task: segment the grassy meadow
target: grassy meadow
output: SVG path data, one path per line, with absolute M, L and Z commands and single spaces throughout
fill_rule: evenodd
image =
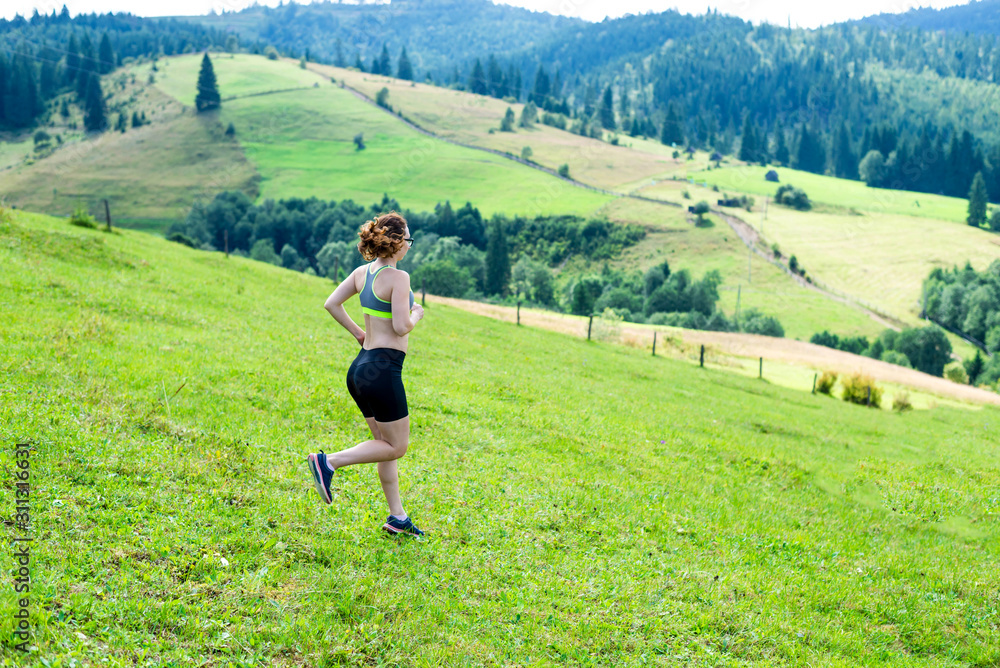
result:
M 862 183 L 808 174 L 822 187 L 811 189 L 808 180 L 786 178 L 789 170 L 779 170 L 782 180 L 803 188 L 813 199 L 813 191 L 833 202 L 835 191 L 824 187 L 843 186 L 843 203 L 854 201 L 852 209 L 819 204 L 813 211 L 803 212 L 769 202 L 765 217 L 763 200 L 757 193 L 752 211 L 725 209 L 728 213 L 745 221 L 759 233 L 767 246 L 777 244 L 784 257 L 795 255 L 808 274 L 833 290 L 886 313 L 905 323 L 918 325 L 922 282 L 934 267 L 963 266 L 967 260 L 980 271 L 1000 256 L 1000 235 L 968 226 L 952 211 L 953 219 L 901 214 L 890 206 L 880 211 L 879 201 L 897 202 L 917 198 L 927 202 L 925 209 L 936 209 L 944 216 L 949 205 L 953 210 L 966 202 L 940 196 L 866 188 Z M 732 187 L 742 182 L 741 170 L 760 171 L 760 182 L 770 186 L 771 195 L 778 186 L 763 180 L 764 169 L 756 167 L 735 167 L 692 174 L 696 183 L 668 180 L 642 190 L 642 195 L 682 204 L 706 200 L 713 203 L 725 192 L 754 192 L 756 180 L 747 180 L 741 188 Z M 702 185 L 702 178 L 720 178 L 720 194 Z M 966 353 L 972 349 L 955 336 L 952 343 Z M 868 195 L 868 200 L 850 198 Z
M 217 56 L 213 61 L 222 97 L 242 96 L 224 103 L 217 115 L 224 126 L 233 123 L 238 141 L 262 176 L 261 195 L 268 198 L 311 197 L 339 200 L 349 198 L 363 204 L 380 201 L 386 192 L 408 208 L 425 211 L 446 200 L 462 205 L 469 200 L 487 216 L 497 212 L 530 215 L 553 213 L 591 214 L 611 197 L 578 188 L 562 180 L 490 154 L 455 146 L 415 131 L 390 114 L 379 111 L 315 72 L 300 69 L 296 60 L 271 61 L 258 55 Z M 155 85 L 185 104 L 192 104 L 201 57 L 185 56 L 160 61 Z M 362 132 L 366 149 L 358 152 L 352 138 Z M 294 88 L 302 90 L 261 95 L 266 92 Z
M 634 350 L 503 323 L 433 304 L 411 339 L 405 374 L 413 423 L 412 446 L 400 465 L 405 507 L 428 534 L 424 541 L 392 541 L 377 530 L 386 513 L 373 466 L 338 472 L 333 506 L 319 503 L 304 462 L 306 452 L 343 447 L 364 438 L 363 424 L 342 383 L 357 348 L 322 309 L 330 282 L 241 259 L 199 252 L 127 229 L 113 234 L 70 227 L 62 220 L 17 212 L 0 223 L 0 367 L 0 433 L 5 443 L 30 442 L 33 525 L 31 615 L 35 650 L 25 658 L 11 647 L 13 590 L 0 595 L 0 664 L 8 666 L 224 666 L 437 665 L 988 666 L 1000 662 L 996 409 L 969 411 L 943 407 L 900 415 L 865 408 Z
M 688 177 L 698 183 L 719 187 L 723 192 L 748 193 L 762 198 L 766 195 L 772 198 L 780 185 L 789 184 L 805 191 L 813 202 L 845 210 L 837 212 L 853 216 L 858 212 L 924 218 L 964 224 L 967 213 L 967 200 L 939 195 L 868 187 L 864 182 L 844 179 L 780 167 L 764 167 L 753 165 L 741 165 L 701 171 L 688 171 Z M 779 174 L 780 183 L 767 182 L 764 175 L 772 169 Z
M 722 276 L 719 306 L 730 318 L 735 313 L 738 300 L 741 310 L 756 308 L 780 319 L 787 337 L 807 340 L 814 334 L 834 326 L 848 335 L 877 336 L 886 326 L 857 308 L 829 298 L 818 291 L 797 284 L 782 270 L 755 254 L 751 258 L 746 246 L 727 223 L 716 216 L 707 215 L 708 226 L 695 226 L 685 210 L 640 200 L 620 199 L 608 205 L 604 211 L 611 220 L 644 225 L 648 235 L 635 247 L 626 250 L 614 264 L 622 268 L 643 270 L 666 261 L 673 271 L 686 268 L 698 279 L 709 270 L 718 270 Z
M 341 68 L 311 64 L 310 68 L 344 82 L 373 99 L 382 88 L 389 89 L 389 103 L 414 122 L 440 136 L 467 144 L 505 152 L 520 156 L 524 147 L 531 147 L 531 160 L 551 169 L 557 169 L 564 164 L 568 165 L 572 178 L 587 184 L 624 193 L 653 178 L 665 178 L 673 174 L 684 175 L 690 168 L 702 169 L 708 165 L 708 153 L 698 152 L 696 160 L 690 162 L 672 157 L 674 149 L 655 141 L 618 135 L 620 145 L 578 135 L 539 123 L 529 129 L 515 124 L 515 132 L 500 132 L 499 127 L 507 108 L 511 108 L 519 121 L 525 105 L 422 83 L 418 83 Z M 605 133 L 607 140 L 613 135 Z

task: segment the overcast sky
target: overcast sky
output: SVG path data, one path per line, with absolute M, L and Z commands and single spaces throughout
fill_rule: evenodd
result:
M 812 27 L 884 12 L 894 13 L 921 6 L 945 7 L 965 3 L 953 0 L 844 0 L 822 2 L 795 0 L 494 0 L 535 10 L 579 17 L 594 21 L 625 14 L 674 8 L 686 13 L 701 14 L 710 6 L 723 13 L 739 16 L 757 23 L 764 21 L 784 25 L 790 20 L 793 26 Z M 10 18 L 19 13 L 27 17 L 36 9 L 47 14 L 65 4 L 73 15 L 92 12 L 125 11 L 145 16 L 206 14 L 213 9 L 218 12 L 238 10 L 253 4 L 254 0 L 4 0 L 0 5 L 0 15 Z M 259 4 L 277 5 L 279 0 L 259 0 Z M 303 5 L 309 0 L 299 0 Z

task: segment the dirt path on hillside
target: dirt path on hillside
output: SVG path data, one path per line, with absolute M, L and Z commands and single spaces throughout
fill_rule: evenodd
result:
M 840 374 L 865 373 L 878 381 L 910 387 L 940 396 L 974 403 L 1000 406 L 1000 394 L 956 383 L 918 371 L 857 355 L 801 341 L 748 334 L 715 332 L 674 328 L 659 328 L 621 323 L 622 343 L 636 347 L 650 347 L 654 331 L 658 332 L 658 346 L 676 346 L 677 342 L 690 347 L 705 345 L 706 349 L 726 355 L 755 360 L 759 358 L 807 367 L 819 371 L 828 370 Z M 521 308 L 521 324 L 585 338 L 587 334 L 588 318 L 541 310 Z M 508 322 L 517 322 L 516 308 L 465 300 L 427 295 L 427 301 L 455 307 L 470 312 Z

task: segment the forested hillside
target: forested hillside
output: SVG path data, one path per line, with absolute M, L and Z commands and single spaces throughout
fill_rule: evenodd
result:
M 907 27 L 907 22 L 845 24 L 812 31 L 753 24 L 714 11 L 695 17 L 671 10 L 590 24 L 478 1 L 457 3 L 453 0 L 396 0 L 389 5 L 294 4 L 201 18 L 206 23 L 264 41 L 289 54 L 408 79 L 426 80 L 497 97 L 532 101 L 549 116 L 539 119 L 592 137 L 607 131 L 654 138 L 670 144 L 708 149 L 752 162 L 770 162 L 865 181 L 870 185 L 966 197 L 976 174 L 982 171 L 990 198 L 1000 202 L 1000 134 L 994 113 L 968 113 L 1000 91 L 1000 41 L 993 35 L 933 32 Z M 967 15 L 989 13 L 995 3 L 982 2 L 962 9 Z
M 439 77 L 454 72 L 456 64 L 464 63 L 482 53 L 511 53 L 525 49 L 586 25 L 584 21 L 503 5 L 496 5 L 488 0 L 394 0 L 384 4 L 354 4 L 327 2 L 304 4 L 288 3 L 278 7 L 255 6 L 241 12 L 184 18 L 206 25 L 240 33 L 245 38 L 262 40 L 295 57 L 306 54 L 312 59 L 338 65 L 353 65 L 359 62 L 367 69 L 381 60 L 383 46 L 389 45 L 393 61 L 405 46 L 421 79 L 429 72 Z

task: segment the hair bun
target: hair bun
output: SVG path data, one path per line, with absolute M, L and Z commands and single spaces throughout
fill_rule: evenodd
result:
M 392 210 L 392 212 L 378 216 L 362 225 L 359 234 L 358 250 L 366 260 L 371 261 L 379 257 L 390 257 L 396 254 L 405 242 L 406 220 L 399 214 Z

